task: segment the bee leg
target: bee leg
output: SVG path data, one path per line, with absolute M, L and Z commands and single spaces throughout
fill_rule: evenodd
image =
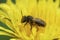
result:
M 32 23 L 30 23 L 31 28 L 29 29 L 32 30 Z
M 30 30 L 32 30 L 32 24 L 31 26 L 30 24 L 31 28 Z
M 31 27 L 30 31 L 31 30 L 32 30 L 33 21 L 30 21 L 29 23 Z
M 30 23 L 31 29 L 30 27 L 30 32 L 32 32 L 32 25 Z
M 37 31 L 38 32 L 39 31 L 39 27 L 37 26 L 36 25 Z

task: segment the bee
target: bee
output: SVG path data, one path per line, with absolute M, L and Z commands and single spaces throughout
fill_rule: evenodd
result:
M 25 26 L 28 22 L 32 28 L 33 22 L 33 17 L 31 16 L 23 16 L 21 20 L 21 23 L 25 23 Z
M 59 38 L 55 38 L 52 40 L 59 40 Z
M 33 17 L 29 15 L 27 16 L 23 16 L 21 20 L 21 23 L 25 23 L 25 26 L 28 22 L 30 25 L 32 30 L 32 25 L 36 24 L 36 25 L 44 27 L 46 26 L 45 20 L 44 22 L 42 19 L 37 18 L 33 18 Z

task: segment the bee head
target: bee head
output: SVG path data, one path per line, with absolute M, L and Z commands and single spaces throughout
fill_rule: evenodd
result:
M 25 16 L 23 16 L 21 20 L 21 23 L 23 23 L 27 21 L 27 17 Z

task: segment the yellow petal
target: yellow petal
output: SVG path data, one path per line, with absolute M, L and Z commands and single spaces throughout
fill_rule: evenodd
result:
M 22 40 L 24 39 L 20 39 L 12 38 L 9 40 Z
M 17 34 L 9 30 L 2 27 L 0 27 L 0 30 L 2 30 L 13 35 L 17 37 L 19 37 Z
M 6 15 L 7 14 L 1 11 L 0 12 L 0 21 L 1 21 L 6 24 L 9 28 L 13 30 L 14 29 L 12 24 L 10 20 L 12 19 L 9 19 L 8 21 L 8 16 Z M 6 20 L 6 18 L 7 18 L 7 19 Z
M 8 19 L 8 15 L 3 11 L 5 10 L 0 9 L 0 17 L 4 17 L 2 18 L 7 17 Z
M 32 11 L 36 6 L 36 1 L 34 0 L 16 0 L 16 4 L 18 8 L 23 10 L 23 15 L 29 15 L 33 14 Z
M 33 26 L 32 31 L 33 36 L 36 36 L 37 30 L 35 26 L 34 28 Z
M 2 21 L 5 25 L 6 23 L 6 26 L 10 29 L 15 32 L 15 29 L 14 29 L 12 24 L 9 20 L 5 19 L 0 19 L 0 21 Z
M 19 17 L 20 14 L 18 10 L 16 11 L 15 7 L 13 7 L 13 5 L 9 7 L 7 4 L 1 4 L 0 7 L 1 8 L 6 12 L 7 12 L 9 18 L 11 19 L 12 23 L 14 29 L 19 33 L 17 29 L 18 27 L 16 29 L 16 26 L 20 23 L 19 18 L 20 20 L 20 15 Z M 9 8 L 12 7 L 11 9 Z M 17 14 L 16 15 L 16 13 L 17 13 Z
M 9 36 L 14 37 L 14 36 L 5 32 L 1 31 L 0 30 L 0 35 L 5 35 Z
M 15 39 L 9 39 L 12 40 L 17 40 Z

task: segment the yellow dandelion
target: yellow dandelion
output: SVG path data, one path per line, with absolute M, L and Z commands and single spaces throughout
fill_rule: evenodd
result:
M 60 13 L 60 10 L 58 6 L 59 6 L 59 0 L 56 1 L 53 1 L 53 0 L 16 0 L 16 4 L 14 4 L 11 2 L 11 0 L 7 0 L 7 2 L 5 4 L 0 4 L 0 23 L 4 25 L 0 25 L 0 29 L 1 31 L 0 31 L 0 35 L 7 35 L 7 36 L 11 36 L 12 38 L 10 40 L 53 40 L 54 38 L 60 38 L 60 29 L 59 28 L 60 28 L 60 21 L 59 20 L 60 20 L 60 16 L 59 16 L 60 14 L 59 14 Z M 27 24 L 25 25 L 25 28 L 23 23 L 21 23 L 22 15 L 23 14 L 23 16 L 28 16 L 28 15 L 31 15 L 33 18 L 38 18 L 44 20 L 46 22 L 46 27 L 41 27 L 36 25 L 32 25 L 32 30 L 30 30 L 31 28 L 30 24 Z M 7 27 L 7 28 L 5 28 L 1 26 L 5 25 L 5 27 Z M 22 14 L 21 14 L 21 11 L 22 11 Z M 39 29 L 38 32 L 37 29 Z M 6 25 L 5 24 L 6 24 Z

